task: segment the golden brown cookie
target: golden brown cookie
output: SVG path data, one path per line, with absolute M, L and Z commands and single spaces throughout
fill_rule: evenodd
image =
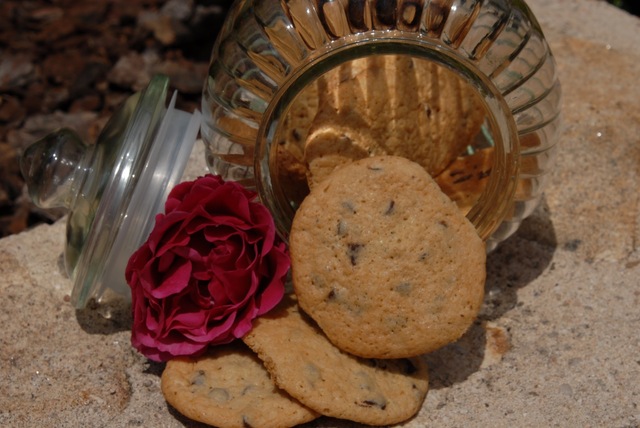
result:
M 443 170 L 472 143 L 484 120 L 485 112 L 482 102 L 476 91 L 453 72 L 441 66 L 429 61 L 404 55 L 384 55 L 353 60 L 326 73 L 320 80 L 318 113 L 313 121 L 308 138 L 313 137 L 313 130 L 333 127 L 336 133 L 349 136 L 355 142 L 354 135 L 363 134 L 358 144 L 367 150 L 370 155 L 395 155 L 408 158 L 422 165 L 433 177 Z M 328 156 L 328 149 L 323 154 Z
M 312 191 L 296 212 L 290 234 L 290 249 L 293 285 L 302 309 L 312 317 L 335 345 L 347 352 L 367 358 L 397 358 L 413 356 L 432 351 L 459 338 L 473 322 L 483 301 L 485 276 L 485 246 L 473 226 L 420 165 L 397 156 L 380 156 L 362 159 L 338 169 Z
M 338 124 L 330 126 L 322 127 L 315 130 L 310 134 L 305 147 L 305 159 L 308 165 L 307 176 L 307 180 L 310 188 L 312 188 L 323 180 L 328 176 L 337 168 L 346 164 L 369 156 L 369 152 L 362 142 L 362 139 L 358 132 L 348 127 L 342 128 Z
M 474 89 L 453 72 L 432 62 L 405 56 L 387 56 L 387 74 L 395 83 L 394 93 L 390 98 L 390 107 L 393 112 L 393 118 L 390 122 L 390 129 L 387 138 L 382 144 L 388 154 L 409 158 L 423 166 L 434 177 L 444 169 L 471 144 L 484 123 L 485 111 L 481 100 Z
M 398 423 L 412 417 L 421 407 L 428 389 L 428 376 L 425 362 L 421 358 L 390 360 L 379 360 L 358 358 L 343 352 L 334 346 L 308 317 L 300 312 L 294 298 L 286 297 L 279 307 L 269 314 L 257 320 L 252 330 L 243 339 L 262 359 L 277 385 L 304 404 L 322 414 L 371 425 L 384 425 Z
M 196 358 L 180 358 L 169 361 L 162 375 L 161 384 L 163 394 L 168 403 L 185 416 L 197 421 L 220 427 L 241 428 L 252 427 L 277 428 L 294 426 L 315 419 L 318 414 L 304 406 L 276 387 L 259 359 L 244 344 L 239 343 L 216 348 L 210 355 Z
M 363 117 L 364 100 L 358 82 L 350 77 L 354 71 L 352 66 L 357 64 L 364 68 L 367 64 L 359 60 L 346 63 L 322 76 L 315 82 L 318 87 L 319 103 L 317 113 L 312 122 L 304 144 L 304 160 L 308 167 L 307 180 L 310 188 L 320 182 L 335 169 L 346 163 L 377 153 L 377 147 L 373 138 L 370 125 Z

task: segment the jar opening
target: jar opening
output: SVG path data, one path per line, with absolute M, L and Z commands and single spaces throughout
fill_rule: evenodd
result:
M 500 224 L 510 208 L 517 181 L 519 152 L 518 138 L 510 111 L 500 93 L 484 75 L 440 46 L 430 46 L 424 41 L 388 40 L 378 37 L 364 43 L 332 47 L 292 75 L 276 94 L 265 113 L 259 130 L 255 159 L 256 184 L 262 200 L 274 215 L 279 232 L 286 239 L 296 209 L 310 190 L 337 167 L 363 157 L 379 155 L 395 155 L 408 158 L 422 165 L 476 227 L 481 237 L 486 240 Z

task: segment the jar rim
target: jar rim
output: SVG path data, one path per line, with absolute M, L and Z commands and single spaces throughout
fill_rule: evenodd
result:
M 485 109 L 495 145 L 493 167 L 484 190 L 467 215 L 482 239 L 487 240 L 508 215 L 511 208 L 519 176 L 520 145 L 515 121 L 507 103 L 492 81 L 471 62 L 453 50 L 423 37 L 407 37 L 406 33 L 391 31 L 370 31 L 343 38 L 316 51 L 316 55 L 292 71 L 276 92 L 264 113 L 258 130 L 254 164 L 257 190 L 262 201 L 273 214 L 279 234 L 286 240 L 296 209 L 288 204 L 279 186 L 274 186 L 272 177 L 274 153 L 279 126 L 297 95 L 308 85 L 327 71 L 352 60 L 375 55 L 401 54 L 429 60 L 454 72 L 478 93 Z

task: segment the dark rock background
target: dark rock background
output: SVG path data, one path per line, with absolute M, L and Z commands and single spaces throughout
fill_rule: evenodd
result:
M 201 90 L 206 74 L 212 46 L 231 0 L 93 0 L 89 1 L 65 0 L 3 0 L 0 4 L 0 237 L 19 232 L 37 223 L 54 221 L 65 213 L 61 210 L 44 211 L 37 208 L 29 200 L 18 163 L 19 157 L 27 146 L 55 129 L 65 126 L 75 129 L 85 141 L 92 144 L 109 117 L 128 96 L 145 87 L 152 75 L 162 73 L 170 76 L 172 88 L 179 91 L 178 108 L 189 111 L 199 107 Z

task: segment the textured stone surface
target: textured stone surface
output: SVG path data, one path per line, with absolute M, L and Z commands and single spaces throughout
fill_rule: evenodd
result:
M 421 413 L 405 426 L 489 426 L 493 427 L 568 426 L 640 427 L 640 258 L 639 243 L 640 91 L 637 85 L 640 74 L 639 20 L 596 0 L 530 0 L 557 58 L 564 91 L 564 124 L 557 170 L 553 173 L 544 203 L 519 231 L 488 257 L 487 296 L 481 318 L 460 341 L 430 355 L 432 386 Z M 129 347 L 129 318 L 125 309 L 111 308 L 111 318 L 103 317 L 109 308 L 92 308 L 75 312 L 67 302 L 72 286 L 62 271 L 61 253 L 64 242 L 64 224 L 60 222 L 0 240 L 0 326 L 0 426 L 144 426 L 165 427 L 196 426 L 166 406 L 159 389 L 160 365 L 149 363 Z M 189 170 L 189 178 L 204 172 L 200 145 Z M 348 423 L 322 419 L 309 425 L 349 427 Z

